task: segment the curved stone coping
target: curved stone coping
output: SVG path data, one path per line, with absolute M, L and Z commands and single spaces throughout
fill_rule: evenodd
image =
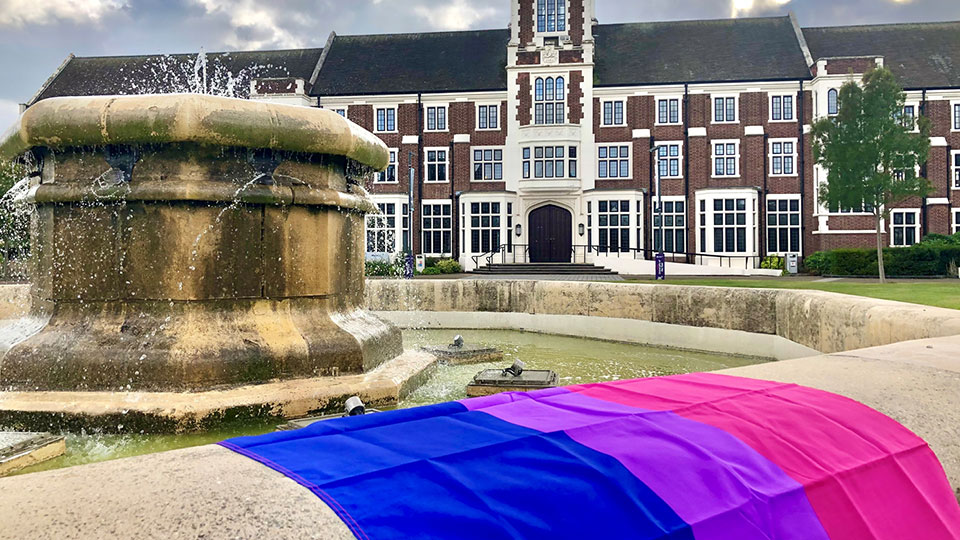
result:
M 262 417 L 295 418 L 322 413 L 340 412 L 347 398 L 357 395 L 370 407 L 385 407 L 395 405 L 433 373 L 437 360 L 433 355 L 418 351 L 407 351 L 369 372 L 359 375 L 298 379 L 198 392 L 29 391 L 25 392 L 0 391 L 0 425 L 19 430 L 62 430 L 99 429 L 109 433 L 144 431 L 150 433 L 179 432 L 209 429 L 221 423 L 242 418 Z
M 0 479 L 0 538 L 47 538 L 70 539 L 105 538 L 306 538 L 341 540 L 356 538 L 339 518 L 319 497 L 291 479 L 251 459 L 221 447 L 210 445 Z
M 819 352 L 832 353 L 911 340 L 960 334 L 960 310 L 954 310 L 818 291 L 580 282 L 482 280 L 379 280 L 366 280 L 365 307 L 373 311 L 479 312 L 572 315 L 629 319 L 684 326 L 716 328 L 779 336 Z
M 336 207 L 359 212 L 378 212 L 376 205 L 363 195 L 345 193 L 335 189 L 304 186 L 266 185 L 258 184 L 247 186 L 239 190 L 236 186 L 217 182 L 194 182 L 186 190 L 182 185 L 159 181 L 144 181 L 133 184 L 94 186 L 84 186 L 73 184 L 42 184 L 32 187 L 24 197 L 24 201 L 31 204 L 42 203 L 98 202 L 119 201 L 183 201 L 281 205 L 318 206 Z
M 385 168 L 389 158 L 387 148 L 379 139 L 348 120 L 329 110 L 196 94 L 166 94 L 160 95 L 61 97 L 43 100 L 29 108 L 0 140 L 0 158 L 11 160 L 34 147 L 58 148 L 128 144 L 193 143 L 343 156 L 378 170 Z
M 484 329 L 501 330 L 513 330 L 596 339 L 663 347 L 781 360 L 806 357 L 818 354 L 816 350 L 798 344 L 778 336 L 714 328 L 676 325 L 622 318 L 520 313 L 464 312 L 426 312 L 388 311 L 374 314 L 402 328 Z
M 718 373 L 803 385 L 843 395 L 867 405 L 893 418 L 927 441 L 943 465 L 948 478 L 960 499 L 960 335 L 898 343 L 827 355 L 726 369 Z

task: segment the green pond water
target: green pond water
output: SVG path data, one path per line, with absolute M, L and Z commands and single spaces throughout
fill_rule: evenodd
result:
M 429 380 L 400 403 L 399 407 L 410 407 L 464 398 L 466 386 L 475 374 L 484 369 L 509 366 L 516 359 L 522 360 L 528 369 L 549 369 L 557 372 L 562 385 L 636 378 L 701 371 L 710 371 L 764 362 L 761 358 L 739 357 L 578 338 L 511 331 L 469 330 L 406 330 L 404 334 L 404 348 L 412 349 L 427 345 L 444 345 L 450 343 L 455 335 L 461 334 L 467 343 L 500 348 L 505 354 L 502 362 L 454 366 L 441 365 Z M 248 421 L 228 425 L 207 432 L 171 435 L 82 433 L 66 435 L 66 453 L 61 457 L 24 469 L 16 474 L 22 474 L 218 442 L 231 437 L 262 434 L 274 430 L 279 422 L 275 420 Z

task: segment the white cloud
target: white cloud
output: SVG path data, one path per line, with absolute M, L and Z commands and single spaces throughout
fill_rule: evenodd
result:
M 749 16 L 777 10 L 781 7 L 791 2 L 791 0 L 731 0 L 731 8 L 730 17 L 736 17 Z
M 286 27 L 282 19 L 284 11 L 289 10 L 292 6 L 284 6 L 282 2 L 267 2 L 256 0 L 191 0 L 196 4 L 202 7 L 208 15 L 224 15 L 228 18 L 234 34 L 226 37 L 225 44 L 230 47 L 240 49 L 261 49 L 267 47 L 298 48 L 305 46 L 304 40 Z M 304 18 L 301 12 L 300 18 Z
M 445 30 L 463 30 L 471 28 L 480 21 L 497 15 L 498 11 L 492 7 L 478 7 L 474 4 L 468 4 L 466 0 L 453 0 L 446 5 L 430 7 L 419 5 L 414 8 L 415 13 L 436 29 Z
M 128 7 L 127 0 L 0 0 L 0 26 L 8 26 L 21 27 L 27 25 L 45 25 L 52 24 L 62 21 L 69 21 L 77 23 L 96 23 L 105 17 Z

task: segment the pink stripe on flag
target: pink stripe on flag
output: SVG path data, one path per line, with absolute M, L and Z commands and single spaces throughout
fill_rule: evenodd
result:
M 672 411 L 683 417 L 713 426 L 730 433 L 783 469 L 789 476 L 804 486 L 807 496 L 830 537 L 835 540 L 874 538 L 896 540 L 908 538 L 957 539 L 960 529 L 960 510 L 938 460 L 923 440 L 890 418 L 848 398 L 804 387 L 712 374 L 693 374 L 680 376 L 567 387 L 571 391 L 607 401 L 647 409 Z

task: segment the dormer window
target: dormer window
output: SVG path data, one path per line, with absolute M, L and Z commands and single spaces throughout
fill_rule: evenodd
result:
M 563 124 L 565 119 L 565 82 L 563 77 L 548 77 L 546 78 L 537 78 L 535 82 L 535 124 L 542 125 Z
M 566 0 L 538 0 L 537 9 L 537 26 L 538 32 L 566 32 Z

